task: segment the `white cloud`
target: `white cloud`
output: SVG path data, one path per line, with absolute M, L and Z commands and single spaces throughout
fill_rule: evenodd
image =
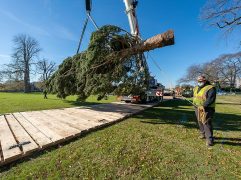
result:
M 48 32 L 42 28 L 28 23 L 24 21 L 12 13 L 8 11 L 0 10 L 0 13 L 4 15 L 10 19 L 30 29 L 30 30 L 35 32 L 36 33 L 46 36 L 51 36 L 49 32 Z

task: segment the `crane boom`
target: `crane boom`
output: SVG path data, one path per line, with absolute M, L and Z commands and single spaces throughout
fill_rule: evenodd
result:
M 125 4 L 126 9 L 126 13 L 128 17 L 129 24 L 130 26 L 131 34 L 135 36 L 140 36 L 139 30 L 138 23 L 135 10 L 136 7 L 138 2 L 137 0 L 123 0 Z

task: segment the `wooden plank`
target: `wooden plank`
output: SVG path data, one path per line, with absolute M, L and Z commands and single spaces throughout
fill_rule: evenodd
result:
M 88 126 L 92 128 L 98 126 L 100 126 L 102 123 L 95 122 L 90 119 L 94 119 L 95 118 L 87 115 L 79 114 L 77 112 L 75 113 L 69 112 L 65 110 L 58 110 L 58 113 L 62 114 L 64 116 L 73 118 L 77 120 L 83 124 L 84 125 Z
M 49 128 L 51 129 L 62 136 L 66 138 L 68 138 L 70 136 L 76 135 L 80 133 L 81 132 L 77 129 L 73 127 L 69 126 L 69 124 L 68 123 L 64 123 L 60 120 L 59 120 L 54 117 L 49 116 L 44 113 L 40 111 L 35 111 L 30 113 L 31 115 L 35 115 L 38 116 L 41 121 L 45 121 L 45 122 L 50 124 Z
M 58 142 L 64 139 L 64 137 L 58 134 L 52 130 L 51 130 L 49 126 L 50 126 L 50 123 L 46 123 L 46 122 L 41 120 L 40 118 L 39 120 L 39 117 L 35 115 L 31 115 L 30 112 L 20 112 L 20 114 L 21 114 L 30 122 L 36 127 L 52 141 L 54 142 Z
M 29 144 L 22 145 L 22 150 L 24 154 L 35 150 L 39 148 L 38 146 L 25 130 L 23 128 L 14 117 L 12 114 L 10 114 L 5 116 L 7 121 L 11 128 L 14 134 L 16 139 L 20 144 L 25 142 Z
M 78 119 L 70 117 L 71 116 L 66 116 L 60 113 L 59 110 L 43 110 L 42 112 L 51 117 L 53 117 L 63 122 L 64 123 L 65 123 L 72 127 L 76 128 L 80 131 L 88 129 L 92 127 L 91 125 L 85 125 L 78 120 Z
M 104 104 L 102 105 L 93 107 L 92 109 L 98 111 L 112 112 L 116 112 L 126 114 L 130 114 L 139 110 L 141 109 L 139 107 L 131 106 L 127 104 Z
M 127 103 L 123 104 L 125 103 L 112 103 L 110 104 L 106 104 L 106 106 L 119 107 L 125 109 L 126 109 L 141 110 L 145 108 L 144 106 L 137 104 L 133 104 Z
M 111 115 L 111 113 L 107 113 L 102 111 L 100 112 L 89 109 L 77 108 L 79 109 L 75 108 L 67 108 L 64 110 L 75 113 L 76 112 L 83 113 L 84 115 L 88 115 L 86 114 L 93 116 L 95 119 L 95 121 L 104 120 L 111 121 L 116 120 L 120 118 L 123 118 L 124 116 L 124 115 L 116 113 L 112 113 L 115 115 Z
M 53 143 L 53 141 L 49 139 L 49 137 L 45 134 L 33 124 L 29 121 L 23 116 L 19 113 L 13 113 L 13 114 L 18 121 L 31 136 L 34 140 L 40 147 L 41 148 L 47 145 L 49 145 Z
M 21 156 L 22 152 L 21 151 L 18 147 L 10 149 L 10 147 L 17 144 L 17 143 L 6 121 L 4 115 L 0 116 L 0 138 L 1 144 L 3 155 L 4 162 L 9 161 L 18 157 Z
M 102 124 L 107 123 L 111 120 L 106 117 L 102 117 L 101 119 L 100 114 L 97 116 L 93 113 L 91 112 L 85 112 L 80 109 L 77 109 L 67 108 L 63 110 L 65 111 L 65 112 L 69 114 L 74 115 L 74 116 L 83 118 L 89 121 L 87 122 L 90 123 L 96 123 L 98 124 L 94 126 L 104 125 Z
M 83 108 L 79 107 L 75 107 L 70 109 L 80 109 L 84 111 L 87 111 L 92 112 L 96 114 L 106 115 L 107 116 L 113 118 L 122 118 L 126 115 L 122 114 L 124 113 L 112 112 L 99 111 L 89 108 Z

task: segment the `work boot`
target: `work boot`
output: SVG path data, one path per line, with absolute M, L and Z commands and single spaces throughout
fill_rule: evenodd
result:
M 213 142 L 207 141 L 206 144 L 208 149 L 212 149 L 212 146 L 215 144 Z

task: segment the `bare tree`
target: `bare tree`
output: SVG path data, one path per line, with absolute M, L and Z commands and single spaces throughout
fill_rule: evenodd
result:
M 51 61 L 50 62 L 46 59 L 41 59 L 43 60 L 38 61 L 36 65 L 37 70 L 37 74 L 38 72 L 41 76 L 40 79 L 42 80 L 40 81 L 46 82 L 49 78 L 54 72 L 56 69 L 56 63 Z
M 178 83 L 184 83 L 195 82 L 198 75 L 199 75 L 203 73 L 203 69 L 202 65 L 191 65 L 187 70 L 187 71 L 186 75 L 178 80 Z
M 179 80 L 179 83 L 194 82 L 197 76 L 201 74 L 203 74 L 212 82 L 217 82 L 221 84 L 221 86 L 227 86 L 233 88 L 235 87 L 237 81 L 241 76 L 241 52 L 238 52 L 238 53 L 222 55 L 215 59 L 209 62 L 199 65 L 193 65 L 188 68 L 185 76 Z
M 13 61 L 13 62 L 9 64 L 5 64 L 4 66 L 4 70 L 1 71 L 3 75 L 4 78 L 10 81 L 19 81 L 23 80 L 23 74 L 24 72 L 20 65 L 14 60 Z
M 223 84 L 227 84 L 229 87 L 234 88 L 237 81 L 237 78 L 240 78 L 241 72 L 241 52 L 239 52 L 239 53 L 223 55 L 218 58 L 214 60 L 214 63 L 218 66 L 216 66 L 218 70 L 219 74 L 219 81 Z
M 232 30 L 240 25 L 241 25 L 241 0 L 207 0 L 207 2 L 203 8 L 201 12 L 201 19 L 202 19 L 208 22 L 209 25 L 214 26 L 215 26 L 221 29 L 225 29 L 228 31 L 232 31 Z
M 22 78 L 23 76 L 24 84 L 24 92 L 29 92 L 31 91 L 30 82 L 30 74 L 31 66 L 34 62 L 34 59 L 38 54 L 41 50 L 38 41 L 28 35 L 24 34 L 20 34 L 20 35 L 15 36 L 13 40 L 14 46 L 14 51 L 12 56 L 13 60 L 13 62 L 12 63 L 7 65 L 8 69 L 7 70 L 9 76 L 14 76 L 18 78 Z

